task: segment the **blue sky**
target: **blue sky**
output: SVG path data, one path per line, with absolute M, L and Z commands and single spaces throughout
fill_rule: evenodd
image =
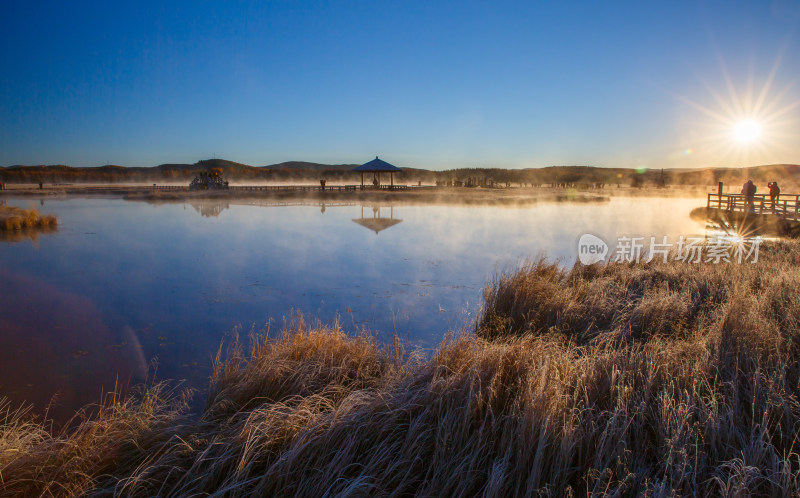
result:
M 362 163 L 377 155 L 397 165 L 439 169 L 458 167 L 538 167 L 575 164 L 614 167 L 667 167 L 735 166 L 800 162 L 800 6 L 796 0 L 755 1 L 594 1 L 544 2 L 214 2 L 194 1 L 115 3 L 8 1 L 0 2 L 0 68 L 0 165 L 42 164 L 150 166 L 168 162 L 192 162 L 214 156 L 258 166 L 294 159 L 330 163 Z M 747 143 L 733 138 L 736 124 L 746 119 L 757 123 L 761 134 Z

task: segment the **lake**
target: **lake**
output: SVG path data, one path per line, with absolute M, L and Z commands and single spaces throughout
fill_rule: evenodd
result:
M 477 316 L 485 283 L 500 271 L 541 255 L 569 266 L 576 262 L 578 238 L 588 232 L 611 242 L 624 235 L 677 237 L 704 233 L 705 228 L 688 218 L 692 208 L 706 204 L 703 198 L 612 197 L 603 203 L 543 202 L 523 208 L 420 205 L 375 205 L 356 203 L 271 203 L 265 200 L 152 204 L 110 198 L 6 199 L 6 204 L 58 215 L 58 231 L 28 241 L 0 241 L 0 394 L 15 402 L 32 402 L 40 413 L 57 392 L 50 414 L 62 418 L 117 385 L 129 386 L 143 381 L 155 371 L 157 379 L 184 379 L 187 386 L 205 388 L 212 360 L 223 339 L 236 331 L 245 336 L 250 330 L 280 329 L 284 319 L 302 312 L 306 322 L 338 320 L 346 331 L 367 330 L 386 342 L 395 334 L 417 347 L 434 348 L 448 330 L 459 331 Z

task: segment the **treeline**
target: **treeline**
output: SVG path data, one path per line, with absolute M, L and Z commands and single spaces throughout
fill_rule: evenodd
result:
M 435 173 L 438 180 L 447 182 L 454 181 L 463 181 L 470 178 L 486 182 L 541 185 L 566 184 L 570 185 L 591 184 L 638 186 L 668 186 L 672 185 L 689 186 L 712 186 L 721 181 L 729 185 L 741 185 L 750 178 L 759 185 L 774 181 L 788 186 L 800 184 L 800 165 L 788 164 L 780 164 L 743 168 L 669 169 L 648 169 L 606 168 L 586 166 L 557 166 L 541 168 L 517 169 L 482 168 L 454 169 Z
M 612 183 L 611 180 L 628 179 L 628 174 L 633 170 L 594 167 L 586 166 L 553 166 L 555 167 L 518 169 L 484 168 L 463 168 L 437 172 L 438 181 L 452 182 L 472 179 L 482 183 L 549 185 L 554 184 L 601 183 Z M 628 183 L 628 180 L 621 183 Z
M 745 168 L 723 168 L 655 170 L 620 168 L 604 168 L 588 166 L 554 166 L 542 168 L 514 169 L 486 168 L 466 168 L 438 171 L 404 167 L 402 172 L 394 175 L 394 183 L 405 184 L 426 183 L 496 185 L 607 185 L 656 186 L 685 185 L 710 186 L 722 181 L 729 185 L 741 184 L 752 178 L 759 186 L 774 181 L 789 187 L 800 185 L 800 165 L 780 164 Z M 191 164 L 164 164 L 153 167 L 125 167 L 113 165 L 98 167 L 72 167 L 64 165 L 36 166 L 14 166 L 0 168 L 0 181 L 11 184 L 16 183 L 188 183 L 201 171 L 219 169 L 226 180 L 234 182 L 270 183 L 303 182 L 325 180 L 332 183 L 360 183 L 361 175 L 352 171 L 356 164 L 331 165 L 305 162 L 288 162 L 267 166 L 257 167 L 221 159 L 210 159 Z

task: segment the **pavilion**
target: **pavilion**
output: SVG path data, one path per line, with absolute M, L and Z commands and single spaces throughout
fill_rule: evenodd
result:
M 364 173 L 373 172 L 373 179 L 377 181 L 376 185 L 380 186 L 380 173 L 390 173 L 390 186 L 393 186 L 393 174 L 396 172 L 402 172 L 402 169 L 397 167 L 382 160 L 380 160 L 377 155 L 376 158 L 360 166 L 357 167 L 352 171 L 361 172 L 361 187 L 364 188 Z

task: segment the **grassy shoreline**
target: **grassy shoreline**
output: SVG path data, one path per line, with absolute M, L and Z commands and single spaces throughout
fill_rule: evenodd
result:
M 337 325 L 309 327 L 301 321 L 291 322 L 277 338 L 253 337 L 247 344 L 231 343 L 217 357 L 205 407 L 199 416 L 187 413 L 184 393 L 160 383 L 124 400 L 111 397 L 70 430 L 56 431 L 5 405 L 0 430 L 0 493 L 11 495 L 129 494 L 134 495 L 412 494 L 423 495 L 712 495 L 795 495 L 800 492 L 800 455 L 796 449 L 800 423 L 800 301 L 800 242 L 771 242 L 762 246 L 758 263 L 710 265 L 679 263 L 620 264 L 564 269 L 540 259 L 495 279 L 485 289 L 485 309 L 471 332 L 445 339 L 431 355 L 403 354 L 398 345 L 381 347 L 370 336 L 348 336 Z

